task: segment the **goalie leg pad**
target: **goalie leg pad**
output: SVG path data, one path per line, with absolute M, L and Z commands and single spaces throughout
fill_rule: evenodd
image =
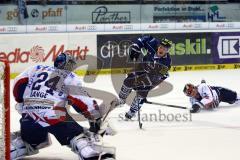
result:
M 110 147 L 101 146 L 96 144 L 94 144 L 94 142 L 89 140 L 84 134 L 81 134 L 73 138 L 70 142 L 71 147 L 73 152 L 79 155 L 79 159 L 82 160 L 90 160 L 99 159 L 101 157 L 105 157 L 105 156 L 109 158 L 115 157 L 115 149 Z
M 11 160 L 16 160 L 23 157 L 36 154 L 38 153 L 38 150 L 33 148 L 32 146 L 27 143 L 24 142 L 21 138 L 22 137 L 19 137 L 15 138 L 15 139 L 11 141 L 10 148 L 11 146 L 11 152 L 10 157 L 11 155 Z

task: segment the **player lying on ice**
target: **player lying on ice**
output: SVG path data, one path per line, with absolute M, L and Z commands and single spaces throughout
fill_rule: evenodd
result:
M 131 50 L 129 55 L 131 61 L 137 61 L 131 73 L 129 73 L 127 77 L 123 83 L 117 99 L 114 100 L 110 103 L 113 108 L 122 104 L 125 104 L 128 97 L 132 90 L 136 90 L 136 95 L 130 107 L 130 109 L 125 115 L 126 119 L 131 119 L 137 112 L 142 106 L 150 90 L 151 90 L 165 80 L 169 76 L 168 71 L 171 66 L 171 60 L 169 52 L 170 47 L 171 49 L 172 42 L 166 39 L 160 40 L 151 36 L 144 36 L 137 39 L 136 42 L 132 45 Z
M 240 96 L 236 92 L 226 88 L 214 86 L 208 86 L 204 80 L 199 85 L 195 86 L 193 84 L 189 83 L 185 85 L 183 91 L 186 96 L 190 97 L 190 102 L 192 106 L 192 107 L 190 111 L 192 113 L 200 112 L 201 108 L 208 109 L 212 109 L 218 107 L 220 102 L 225 102 L 230 104 L 239 103 L 240 101 Z
M 22 116 L 20 123 L 20 131 L 15 133 L 11 134 L 11 160 L 19 159 L 21 157 L 37 154 L 39 149 L 46 147 L 50 144 L 49 133 L 55 136 L 58 141 L 61 145 L 67 145 L 78 155 L 80 160 L 115 160 L 115 149 L 112 147 L 106 147 L 98 145 L 96 139 L 98 134 L 101 134 L 105 131 L 100 128 L 102 115 L 101 110 L 95 100 L 89 96 L 87 92 L 83 88 L 81 82 L 75 73 L 71 72 L 76 68 L 76 59 L 65 53 L 61 53 L 56 59 L 53 66 L 47 66 L 39 65 L 29 68 L 18 76 L 15 80 L 13 92 L 15 99 L 18 103 L 16 107 Z M 81 126 L 67 113 L 66 108 L 67 105 L 71 105 L 77 112 L 85 116 L 90 121 L 90 128 L 89 130 Z

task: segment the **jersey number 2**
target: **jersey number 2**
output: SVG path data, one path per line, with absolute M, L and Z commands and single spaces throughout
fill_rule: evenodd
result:
M 48 76 L 48 73 L 47 72 L 43 72 L 37 75 L 38 79 L 38 80 L 35 81 L 32 86 L 32 90 L 40 90 L 41 86 L 42 85 L 37 83 L 41 83 L 45 81 L 47 81 L 43 84 L 50 89 L 46 90 L 46 93 L 48 93 L 52 95 L 54 94 L 53 91 L 54 90 L 58 89 L 56 88 L 58 81 L 59 83 L 60 77 L 58 76 L 54 77 L 47 80 Z

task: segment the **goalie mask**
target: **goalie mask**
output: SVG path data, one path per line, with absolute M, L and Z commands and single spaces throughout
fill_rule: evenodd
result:
M 65 70 L 72 71 L 75 69 L 76 65 L 76 59 L 74 57 L 67 53 L 62 53 L 58 55 L 54 62 L 54 67 L 56 67 L 56 68 Z

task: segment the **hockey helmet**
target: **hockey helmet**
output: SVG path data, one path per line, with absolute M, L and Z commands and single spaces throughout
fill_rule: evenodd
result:
M 194 91 L 195 87 L 196 88 L 193 84 L 189 83 L 187 83 L 184 87 L 183 91 L 185 95 L 190 96 L 191 96 Z
M 160 40 L 160 45 L 164 46 L 165 48 L 170 49 L 172 45 L 172 41 L 169 40 L 165 38 L 164 38 Z
M 56 57 L 56 58 L 54 62 L 54 67 L 56 67 L 56 68 L 65 70 L 72 71 L 75 69 L 76 63 L 76 59 L 68 53 L 64 53 L 64 52 L 60 54 Z

